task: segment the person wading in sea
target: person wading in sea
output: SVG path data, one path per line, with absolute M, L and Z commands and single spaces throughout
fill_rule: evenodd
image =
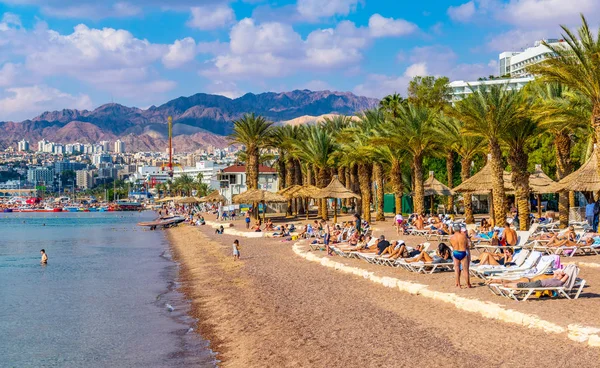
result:
M 45 249 L 41 249 L 40 254 L 41 252 L 41 256 L 42 255 L 40 263 L 43 264 L 47 264 L 48 260 L 48 257 L 45 251 Z
M 469 258 L 468 249 L 469 242 L 466 233 L 462 232 L 459 225 L 455 224 L 453 227 L 454 234 L 450 238 L 450 243 L 453 249 L 454 268 L 456 277 L 455 286 L 461 288 L 461 267 L 466 276 L 467 284 L 467 288 L 471 288 L 469 270 L 470 256 Z

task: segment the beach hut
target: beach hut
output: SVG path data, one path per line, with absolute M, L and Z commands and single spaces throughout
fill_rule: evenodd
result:
M 321 189 L 317 192 L 312 195 L 312 197 L 317 199 L 322 198 L 345 199 L 353 198 L 360 199 L 361 196 L 346 188 L 339 180 L 335 175 L 327 187 Z M 334 201 L 334 223 L 338 222 L 337 221 L 337 201 Z
M 260 189 L 251 189 L 244 192 L 233 197 L 232 201 L 239 204 L 243 203 L 247 203 L 262 202 L 264 210 L 263 213 L 263 222 L 266 217 L 266 203 L 282 203 L 287 202 L 287 198 L 279 194 L 264 190 Z
M 538 217 L 541 217 L 542 213 L 541 206 L 541 195 L 546 194 L 555 193 L 555 185 L 558 184 L 554 181 L 544 173 L 540 165 L 536 165 L 534 172 L 530 175 L 529 180 L 529 185 L 532 193 L 536 195 L 536 199 L 538 204 Z
M 453 191 L 434 177 L 434 171 L 430 171 L 428 179 L 423 183 L 424 189 L 424 196 L 431 196 L 431 212 L 433 215 L 434 207 L 434 203 L 433 196 L 437 195 L 444 196 L 449 196 L 453 195 Z

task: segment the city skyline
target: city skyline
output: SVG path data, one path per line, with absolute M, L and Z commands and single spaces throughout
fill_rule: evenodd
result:
M 469 80 L 498 73 L 498 53 L 506 51 L 520 51 L 539 39 L 559 37 L 557 24 L 574 25 L 580 12 L 592 14 L 600 9 L 600 4 L 590 0 L 580 1 L 576 9 L 566 1 L 513 0 L 433 1 L 426 4 L 407 3 L 400 7 L 389 1 L 333 0 L 323 7 L 315 0 L 281 1 L 211 1 L 197 2 L 177 0 L 165 7 L 154 1 L 112 1 L 102 2 L 80 1 L 77 6 L 62 0 L 42 1 L 0 0 L 0 49 L 5 57 L 0 63 L 0 120 L 22 120 L 46 110 L 69 108 L 92 108 L 111 101 L 144 108 L 166 99 L 202 92 L 213 93 L 234 97 L 247 92 L 282 91 L 300 88 L 351 91 L 359 95 L 378 97 L 394 92 L 404 94 L 409 80 L 416 75 L 446 75 L 452 80 Z

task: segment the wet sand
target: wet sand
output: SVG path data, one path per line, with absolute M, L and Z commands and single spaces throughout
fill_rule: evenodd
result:
M 247 239 L 240 237 L 242 260 L 233 262 L 231 247 L 234 237 L 226 235 L 215 235 L 213 228 L 181 226 L 167 231 L 175 259 L 182 263 L 180 278 L 183 292 L 191 299 L 193 315 L 199 320 L 198 333 L 211 341 L 211 349 L 217 352 L 223 367 L 385 367 L 421 366 L 464 367 L 537 367 L 541 366 L 594 367 L 600 359 L 600 348 L 592 348 L 568 339 L 565 334 L 558 335 L 487 319 L 476 314 L 458 310 L 452 305 L 386 288 L 359 277 L 340 273 L 296 256 L 291 249 L 292 243 L 270 238 Z M 484 287 L 458 291 L 451 288 L 453 274 L 415 275 L 402 270 L 369 265 L 365 262 L 342 260 L 364 268 L 375 267 L 376 271 L 405 280 L 413 280 L 429 285 L 433 288 L 506 305 L 512 309 L 534 314 L 548 320 L 560 321 L 562 325 L 579 322 L 599 327 L 598 302 L 592 287 L 585 291 L 591 295 L 578 301 L 552 300 L 515 303 L 494 296 Z M 589 274 L 599 281 L 600 269 L 582 268 L 585 277 Z M 595 262 L 591 257 L 580 257 L 582 261 Z M 236 221 L 236 228 L 241 228 L 242 222 Z

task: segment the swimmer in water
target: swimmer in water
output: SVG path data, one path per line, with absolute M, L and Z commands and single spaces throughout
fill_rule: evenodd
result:
M 47 264 L 48 260 L 47 253 L 46 255 L 45 249 L 41 249 L 40 253 L 41 253 L 42 256 L 41 261 L 40 263 L 43 264 Z

